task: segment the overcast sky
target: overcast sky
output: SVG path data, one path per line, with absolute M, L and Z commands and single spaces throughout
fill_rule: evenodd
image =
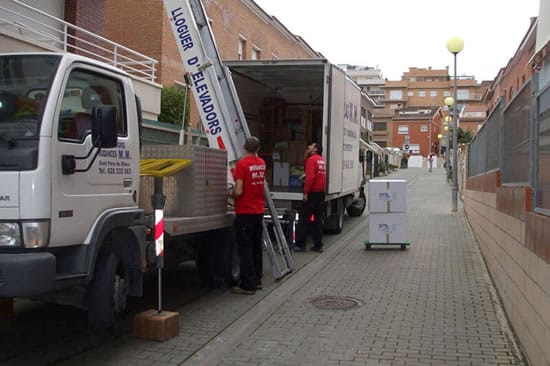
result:
M 320 52 L 331 62 L 377 67 L 381 69 L 384 76 L 391 80 L 399 80 L 409 67 L 442 69 L 448 66 L 453 73 L 453 58 L 446 48 L 446 40 L 454 35 L 464 39 L 464 49 L 457 57 L 457 75 L 473 75 L 478 81 L 493 80 L 500 68 L 505 66 L 519 46 L 529 27 L 530 17 L 538 16 L 539 0 L 339 0 L 253 0 L 269 14 L 279 19 L 291 32 L 304 38 L 313 49 Z

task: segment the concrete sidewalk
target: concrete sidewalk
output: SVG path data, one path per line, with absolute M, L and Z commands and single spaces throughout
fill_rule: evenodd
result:
M 343 234 L 320 255 L 289 278 L 184 363 L 199 365 L 474 365 L 519 365 L 523 363 L 479 251 L 461 207 L 458 213 L 451 213 L 451 190 L 445 179 L 443 169 L 435 169 L 431 174 L 424 169 L 405 169 L 391 175 L 388 179 L 405 178 L 408 182 L 408 238 L 412 245 L 405 251 L 386 248 L 366 250 L 363 243 L 368 237 L 368 214 L 358 218 L 353 229 Z

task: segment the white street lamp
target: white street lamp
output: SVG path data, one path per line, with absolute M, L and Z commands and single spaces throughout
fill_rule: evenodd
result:
M 446 135 L 446 152 L 445 156 L 446 160 L 446 175 L 447 173 L 446 179 L 449 180 L 449 172 L 451 171 L 450 158 L 451 149 L 450 148 L 450 135 L 448 132 Z M 454 98 L 450 97 L 446 97 L 444 102 L 447 107 L 448 111 L 452 111 L 453 110 L 454 102 L 455 104 Z M 446 130 L 448 131 L 450 130 L 451 122 L 453 121 L 452 117 L 448 115 L 444 118 Z
M 457 147 L 458 143 L 458 123 L 457 108 L 456 104 L 457 100 L 457 54 L 463 50 L 464 46 L 464 40 L 458 37 L 452 37 L 448 39 L 446 46 L 449 52 L 453 53 L 454 63 L 454 98 L 455 104 L 453 108 L 453 160 L 452 169 L 453 173 L 452 178 L 452 212 L 457 212 L 458 179 L 457 175 L 458 171 L 457 165 L 458 161 L 458 151 Z

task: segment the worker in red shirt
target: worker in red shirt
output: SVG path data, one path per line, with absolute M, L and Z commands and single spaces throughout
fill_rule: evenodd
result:
M 263 159 L 258 156 L 260 144 L 259 139 L 255 137 L 248 137 L 244 145 L 245 153 L 244 157 L 237 162 L 234 173 L 235 185 L 233 190 L 230 194 L 234 199 L 236 237 L 240 260 L 240 286 L 232 287 L 231 292 L 238 294 L 250 295 L 254 294 L 256 289 L 262 289 L 261 281 L 263 273 L 262 234 L 265 199 L 264 194 L 264 186 L 266 165 Z
M 308 232 L 311 233 L 313 244 L 312 251 L 323 252 L 323 244 L 322 240 L 323 230 L 323 223 L 325 199 L 326 173 L 326 164 L 322 155 L 322 146 L 317 142 L 308 143 L 305 153 L 305 160 L 304 164 L 305 170 L 305 179 L 303 199 L 304 202 L 300 211 L 300 216 L 297 231 L 297 238 L 294 251 L 304 251 Z

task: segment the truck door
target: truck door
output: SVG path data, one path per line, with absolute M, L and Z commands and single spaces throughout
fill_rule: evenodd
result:
M 327 194 L 342 193 L 343 169 L 344 117 L 345 111 L 345 74 L 331 64 L 327 65 L 330 76 L 330 81 L 328 99 L 325 105 L 329 112 L 324 114 L 329 116 L 328 125 L 329 132 L 327 138 L 327 164 L 328 168 L 327 177 Z
M 66 74 L 64 82 L 64 92 L 59 97 L 56 115 L 57 121 L 53 123 L 52 144 L 53 167 L 52 176 L 53 185 L 52 200 L 52 219 L 51 242 L 56 245 L 70 245 L 84 243 L 95 221 L 106 211 L 114 208 L 136 206 L 131 196 L 138 182 L 133 181 L 132 173 L 139 177 L 138 165 L 139 153 L 138 142 L 131 144 L 129 140 L 125 97 L 129 99 L 124 92 L 124 80 L 114 74 L 85 65 L 74 65 Z M 76 169 L 85 169 L 90 166 L 89 170 L 72 174 L 62 174 L 62 155 L 72 155 L 76 157 L 84 157 L 92 150 L 91 117 L 92 107 L 102 105 L 115 105 L 117 112 L 117 124 L 118 140 L 116 148 L 101 150 L 95 161 L 91 164 L 96 148 L 87 159 L 76 160 Z

